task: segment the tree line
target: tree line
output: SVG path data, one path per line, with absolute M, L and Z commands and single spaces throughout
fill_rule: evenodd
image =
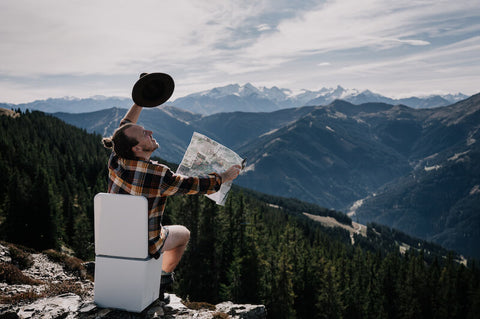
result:
M 93 258 L 93 196 L 100 191 L 105 191 L 107 184 L 107 173 L 106 162 L 109 152 L 100 144 L 101 136 L 92 134 L 67 124 L 52 116 L 43 113 L 17 110 L 22 115 L 15 118 L 7 116 L 0 116 L 0 211 L 0 237 L 4 240 L 40 250 L 51 248 L 71 247 L 81 259 Z
M 295 200 L 269 196 L 235 187 L 230 193 L 225 206 L 219 206 L 204 196 L 175 196 L 168 199 L 163 224 L 183 224 L 191 230 L 191 239 L 184 257 L 176 272 L 175 292 L 185 299 L 215 303 L 228 300 L 238 303 L 265 303 L 270 318 L 475 318 L 480 310 L 480 272 L 474 260 L 467 266 L 456 261 L 456 255 L 436 246 L 410 238 L 404 234 L 380 225 L 370 224 L 367 237 L 355 236 L 353 246 L 348 232 L 338 228 L 326 228 L 304 216 L 303 211 L 336 217 L 340 213 Z M 96 193 L 106 191 L 108 151 L 101 146 L 101 136 L 76 128 L 43 113 L 27 111 L 15 118 L 0 115 L 0 239 L 42 250 L 49 248 L 69 247 L 81 259 L 93 259 L 93 198 Z M 401 240 L 415 247 L 401 255 L 397 242 Z M 348 217 L 341 221 L 346 224 L 352 223 Z

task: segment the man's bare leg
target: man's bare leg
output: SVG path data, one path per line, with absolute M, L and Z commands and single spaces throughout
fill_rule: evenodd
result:
M 180 261 L 182 257 L 188 243 L 190 236 L 190 231 L 186 227 L 178 225 L 173 225 L 171 226 L 166 226 L 169 230 L 169 234 L 162 249 L 163 253 L 162 270 L 168 273 L 172 272 L 176 267 Z

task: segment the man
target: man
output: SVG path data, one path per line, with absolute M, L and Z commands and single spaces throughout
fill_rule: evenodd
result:
M 190 237 L 190 232 L 186 227 L 178 225 L 164 226 L 161 223 L 167 197 L 179 194 L 210 194 L 218 191 L 222 183 L 233 180 L 240 174 L 241 165 L 234 165 L 224 172 L 218 173 L 213 173 L 203 177 L 188 177 L 174 174 L 167 166 L 159 164 L 150 160 L 150 156 L 159 146 L 151 132 L 136 124 L 142 110 L 141 106 L 134 104 L 122 120 L 119 127 L 110 138 L 103 138 L 104 146 L 113 150 L 108 163 L 109 173 L 108 193 L 128 194 L 144 196 L 148 199 L 149 239 L 149 254 L 156 259 L 163 253 L 161 286 L 167 286 L 173 284 L 173 271 L 180 261 L 182 257 Z M 163 298 L 163 287 L 159 298 Z

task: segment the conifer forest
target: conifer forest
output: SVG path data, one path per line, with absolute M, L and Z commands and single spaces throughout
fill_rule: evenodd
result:
M 215 303 L 228 300 L 238 303 L 265 304 L 270 318 L 478 318 L 480 311 L 480 274 L 478 261 L 459 262 L 457 254 L 432 244 L 413 238 L 384 226 L 368 224 L 367 236 L 354 235 L 352 240 L 349 232 L 340 228 L 327 228 L 305 216 L 304 212 L 336 218 L 339 222 L 348 224 L 352 222 L 346 215 L 296 200 L 265 195 L 235 186 L 230 193 L 225 206 L 219 206 L 204 196 L 175 196 L 168 199 L 163 220 L 164 224 L 183 224 L 191 231 L 190 243 L 175 274 L 174 292 L 185 300 Z M 102 145 L 100 135 L 89 133 L 41 112 L 17 110 L 19 117 L 0 115 L 0 240 L 26 246 L 38 250 L 69 248 L 82 260 L 94 260 L 93 215 L 93 198 L 95 193 L 107 191 L 107 163 L 109 152 Z M 410 243 L 410 249 L 401 254 L 398 245 L 399 240 Z

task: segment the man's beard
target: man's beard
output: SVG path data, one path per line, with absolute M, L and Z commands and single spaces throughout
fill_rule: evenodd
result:
M 157 148 L 158 150 L 159 144 L 155 142 L 156 143 L 148 147 L 143 147 L 142 151 L 143 150 L 145 152 L 152 152 L 156 150 Z

